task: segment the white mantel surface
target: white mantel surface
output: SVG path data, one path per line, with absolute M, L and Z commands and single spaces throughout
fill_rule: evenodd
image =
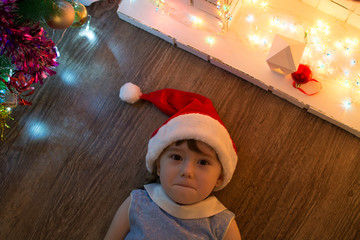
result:
M 360 104 L 353 102 L 349 108 L 344 107 L 344 102 L 349 96 L 349 89 L 345 88 L 341 88 L 332 81 L 326 81 L 326 79 L 318 79 L 322 84 L 322 90 L 317 94 L 313 96 L 307 96 L 292 86 L 292 80 L 290 76 L 283 76 L 270 70 L 266 60 L 268 52 L 261 49 L 257 49 L 251 48 L 244 43 L 243 39 L 239 39 L 239 35 L 236 31 L 242 30 L 241 22 L 236 19 L 242 14 L 241 9 L 232 21 L 230 29 L 225 34 L 217 34 L 215 29 L 210 26 L 203 28 L 194 28 L 187 22 L 171 14 L 163 14 L 159 11 L 155 11 L 156 7 L 152 1 L 148 0 L 122 0 L 117 11 L 120 18 L 165 40 L 208 61 L 213 64 L 226 70 L 280 97 L 285 99 L 299 107 L 332 123 L 350 132 L 360 138 Z M 271 3 L 284 1 L 292 4 L 284 4 L 280 7 L 284 9 L 289 8 L 289 15 L 292 11 L 303 12 L 303 19 L 310 19 L 315 16 L 334 21 L 332 17 L 300 1 L 296 1 L 276 0 Z M 213 39 L 213 43 L 209 43 L 205 40 L 211 36 Z M 184 17 L 184 12 L 179 12 L 179 16 Z

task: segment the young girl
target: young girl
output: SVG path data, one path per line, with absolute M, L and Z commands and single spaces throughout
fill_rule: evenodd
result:
M 146 167 L 153 176 L 153 183 L 145 185 L 143 190 L 134 190 L 119 208 L 104 239 L 241 239 L 239 231 L 233 213 L 226 209 L 214 196 L 210 196 L 213 191 L 217 191 L 225 187 L 232 177 L 237 161 L 236 149 L 231 138 L 216 112 L 210 100 L 200 95 L 171 89 L 166 89 L 147 94 L 142 94 L 139 88 L 131 83 L 126 83 L 120 90 L 120 98 L 132 104 L 139 99 L 148 100 L 171 117 L 162 126 L 154 132 L 149 142 L 146 158 Z

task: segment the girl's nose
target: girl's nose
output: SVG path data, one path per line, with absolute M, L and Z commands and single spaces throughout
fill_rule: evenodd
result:
M 194 171 L 194 167 L 191 161 L 183 161 L 183 162 L 181 170 L 181 176 L 186 177 L 191 177 L 189 178 L 193 177 Z

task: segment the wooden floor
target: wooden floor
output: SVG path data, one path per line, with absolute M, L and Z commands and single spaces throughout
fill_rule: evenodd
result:
M 92 16 L 91 23 L 97 37 L 96 43 L 90 43 L 87 38 L 78 36 L 80 29 L 68 29 L 58 46 L 61 54 L 56 76 L 47 79 L 28 100 L 34 102 L 32 107 L 17 107 L 13 113 L 14 121 L 7 122 L 12 127 L 5 132 L 6 142 L 0 143 L 0 239 L 12 240 L 31 239 L 102 239 L 117 209 L 133 188 L 139 187 L 144 180 L 146 172 L 144 159 L 148 140 L 152 132 L 168 118 L 149 103 L 141 102 L 131 106 L 119 100 L 118 92 L 121 85 L 130 81 L 140 86 L 145 93 L 167 87 L 199 93 L 212 99 L 214 104 L 233 138 L 238 150 L 239 161 L 232 181 L 226 188 L 215 195 L 235 214 L 243 239 L 255 240 L 290 239 L 302 240 L 317 239 L 321 240 L 360 239 L 360 139 L 345 131 L 209 63 L 119 19 L 116 13 L 116 3 L 96 2 L 87 9 Z M 54 34 L 54 40 L 60 39 L 61 31 Z

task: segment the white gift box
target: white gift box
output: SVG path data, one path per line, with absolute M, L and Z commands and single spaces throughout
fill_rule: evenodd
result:
M 283 75 L 287 75 L 296 71 L 300 62 L 302 56 L 305 48 L 305 43 L 297 40 L 288 38 L 281 35 L 277 34 L 274 39 L 266 61 L 272 71 L 274 71 Z

